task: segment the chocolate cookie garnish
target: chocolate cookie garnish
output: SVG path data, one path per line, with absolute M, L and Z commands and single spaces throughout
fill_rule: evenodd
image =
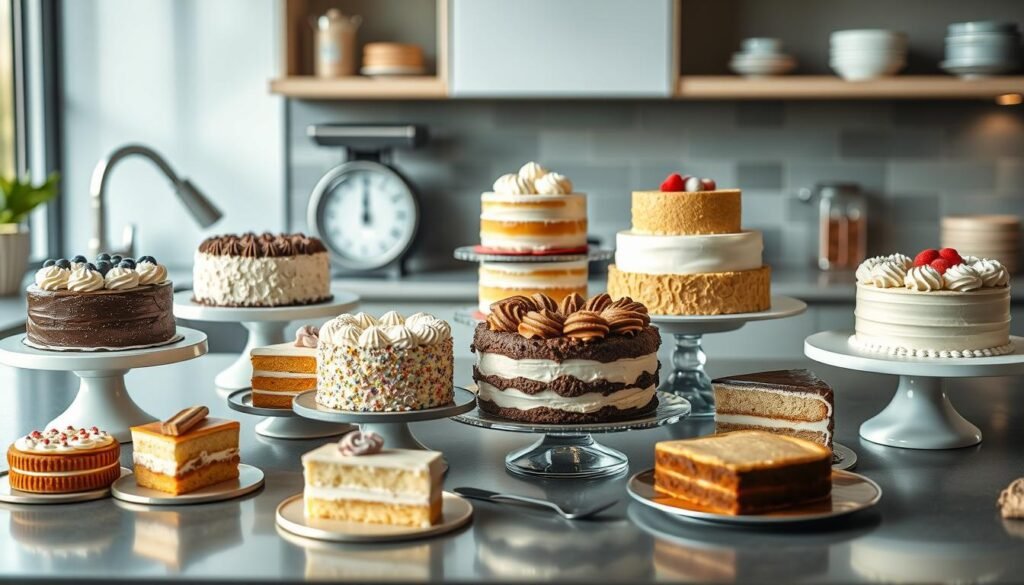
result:
M 617 335 L 634 336 L 642 330 L 645 325 L 644 320 L 644 314 L 638 311 L 621 308 L 609 307 L 600 314 L 608 323 L 610 334 Z
M 559 306 L 559 310 L 562 315 L 566 317 L 581 309 L 586 300 L 577 293 L 573 292 L 563 298 Z
M 537 310 L 545 310 L 553 312 L 558 311 L 558 304 L 550 297 L 542 293 L 535 293 L 530 297 L 533 302 Z
M 599 313 L 609 306 L 611 303 L 611 297 L 606 293 L 600 293 L 587 301 L 582 308 L 582 310 L 590 311 Z
M 643 321 L 644 326 L 649 325 L 650 321 L 649 312 L 646 306 L 641 303 L 635 301 L 629 297 L 625 296 L 615 301 L 606 308 L 609 309 L 622 309 L 639 313 Z
M 493 331 L 517 332 L 520 323 L 525 315 L 534 308 L 532 302 L 524 296 L 518 295 L 493 303 L 490 307 L 491 312 L 487 318 L 488 327 Z
M 548 339 L 561 336 L 563 329 L 564 319 L 560 314 L 555 311 L 544 309 L 537 311 L 530 311 L 524 316 L 522 321 L 518 326 L 518 333 L 523 337 L 530 339 L 538 338 L 541 339 Z
M 563 334 L 567 337 L 581 340 L 585 342 L 602 339 L 608 335 L 609 331 L 609 324 L 598 312 L 587 310 L 580 310 L 566 318 L 563 328 Z

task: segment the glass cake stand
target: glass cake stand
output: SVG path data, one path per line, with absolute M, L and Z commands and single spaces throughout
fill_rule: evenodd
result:
M 308 439 L 332 437 L 342 435 L 355 429 L 354 425 L 339 423 L 329 423 L 299 416 L 292 408 L 270 408 L 253 406 L 253 391 L 249 388 L 235 391 L 228 395 L 227 400 L 230 409 L 240 412 L 265 417 L 264 420 L 255 425 L 255 432 L 262 436 L 277 439 Z
M 619 475 L 628 469 L 628 459 L 625 454 L 601 444 L 593 439 L 592 434 L 619 432 L 652 428 L 677 422 L 690 413 L 690 403 L 678 395 L 658 391 L 659 405 L 655 411 L 635 419 L 600 423 L 572 424 L 546 424 L 515 421 L 495 416 L 476 409 L 470 412 L 452 418 L 456 421 L 468 425 L 495 430 L 525 433 L 543 433 L 543 437 L 530 446 L 509 453 L 505 459 L 505 466 L 510 472 L 525 476 L 551 478 L 595 478 Z
M 651 322 L 659 327 L 662 332 L 672 334 L 676 342 L 672 357 L 673 370 L 658 390 L 682 396 L 691 402 L 692 410 L 689 417 L 711 417 L 715 414 L 714 396 L 710 380 L 705 371 L 706 355 L 702 348 L 702 337 L 707 334 L 725 332 L 736 330 L 753 321 L 772 320 L 795 316 L 805 312 L 807 305 L 801 300 L 786 296 L 772 295 L 771 306 L 768 310 L 758 312 L 718 315 L 650 315 Z
M 814 334 L 806 338 L 803 351 L 808 358 L 825 364 L 858 371 L 899 375 L 900 379 L 893 399 L 884 410 L 861 425 L 859 433 L 862 438 L 883 445 L 913 449 L 947 449 L 971 446 L 982 442 L 982 432 L 956 411 L 942 387 L 942 378 L 986 377 L 1024 374 L 1024 337 L 1010 337 L 1015 350 L 1009 355 L 972 358 L 932 358 L 904 357 L 860 351 L 849 344 L 852 331 L 827 331 Z
M 286 342 L 284 329 L 290 321 L 333 317 L 357 307 L 359 296 L 332 286 L 332 299 L 321 303 L 279 307 L 226 307 L 208 306 L 193 302 L 191 289 L 174 294 L 174 314 L 176 318 L 210 322 L 239 322 L 248 330 L 247 343 L 236 361 L 215 377 L 216 387 L 233 390 L 250 387 L 252 374 L 250 351 L 254 348 Z
M 204 332 L 177 326 L 178 341 L 154 347 L 116 351 L 61 351 L 37 349 L 25 344 L 25 334 L 21 333 L 0 340 L 0 364 L 25 369 L 60 371 L 73 371 L 80 379 L 79 391 L 71 405 L 61 414 L 47 424 L 45 428 L 86 427 L 96 426 L 108 432 L 121 443 L 131 443 L 130 427 L 148 423 L 159 419 L 141 409 L 128 394 L 124 378 L 130 369 L 165 365 L 190 360 L 208 353 L 207 336 Z

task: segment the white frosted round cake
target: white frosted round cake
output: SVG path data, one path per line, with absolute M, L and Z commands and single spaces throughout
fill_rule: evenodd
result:
M 941 358 L 979 357 L 1008 354 L 1014 350 L 1009 337 L 1010 312 L 1009 273 L 998 261 L 960 255 L 951 248 L 924 250 L 913 259 L 901 254 L 871 258 L 862 263 L 857 270 L 855 333 L 850 339 L 850 344 L 861 350 L 900 356 Z

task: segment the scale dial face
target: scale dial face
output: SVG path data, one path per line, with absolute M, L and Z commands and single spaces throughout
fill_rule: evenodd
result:
M 386 266 L 405 254 L 410 248 L 418 228 L 419 212 L 417 199 L 410 185 L 394 170 L 382 164 L 368 161 L 356 161 L 343 164 L 329 171 L 318 183 L 311 198 L 309 223 L 332 253 L 332 260 L 342 267 L 353 270 L 372 270 Z

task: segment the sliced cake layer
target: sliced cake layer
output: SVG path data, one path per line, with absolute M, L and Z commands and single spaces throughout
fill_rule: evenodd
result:
M 316 369 L 317 365 L 316 348 L 318 329 L 310 327 L 303 327 L 297 332 L 296 341 L 255 348 L 250 352 L 253 371 L 251 382 L 253 395 L 252 402 L 254 407 L 290 409 L 295 396 L 305 391 L 316 390 L 317 384 Z
M 239 422 L 231 420 L 208 418 L 183 434 L 177 435 L 164 434 L 160 421 L 132 428 L 134 473 L 138 485 L 174 494 L 182 494 L 238 477 L 239 451 Z

